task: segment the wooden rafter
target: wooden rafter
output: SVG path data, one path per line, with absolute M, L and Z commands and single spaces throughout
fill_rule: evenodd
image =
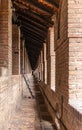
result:
M 17 14 L 19 15 L 20 14 L 26 16 L 24 17 L 29 17 L 30 18 L 35 20 L 33 21 L 38 21 L 40 23 L 46 26 L 47 27 L 49 27 L 53 25 L 53 23 L 50 19 L 50 18 L 45 17 L 36 13 L 31 10 L 27 11 L 29 10 L 24 9 L 24 10 L 19 6 L 14 4 L 14 6 L 16 9 Z
M 29 21 L 31 25 L 38 26 L 38 27 L 44 29 L 42 30 L 46 30 L 49 29 L 45 26 L 41 24 L 36 21 L 33 20 L 28 17 L 22 16 L 24 15 L 19 14 L 19 15 L 18 19 L 23 20 L 29 23 Z
M 28 24 L 30 23 L 26 24 L 23 20 L 21 23 L 21 26 L 27 29 L 37 32 L 37 34 L 38 34 L 44 37 L 48 34 L 47 33 L 43 31 L 36 27 L 33 27 L 35 26 Z
M 53 5 L 58 8 L 59 8 L 59 1 L 61 0 L 44 0 L 47 2 Z
M 33 39 L 39 42 L 39 43 L 43 43 L 45 41 L 38 39 L 38 38 L 28 34 L 24 32 L 24 35 L 28 37 L 29 39 Z
M 39 53 L 42 48 L 45 38 L 46 40 L 48 28 L 52 26 L 53 25 L 52 16 L 52 15 L 56 13 L 57 15 L 59 12 L 59 1 L 61 0 L 12 0 L 13 5 L 15 9 L 16 18 L 16 19 L 14 18 L 13 21 L 14 24 L 20 25 L 21 32 L 22 32 L 26 42 L 25 41 L 26 50 L 27 48 L 29 59 L 33 70 L 36 67 Z M 12 17 L 15 17 L 15 14 L 14 16 Z
M 25 31 L 24 29 L 23 34 L 25 34 L 25 36 L 29 36 L 37 39 L 42 42 L 44 42 L 44 38 L 42 38 L 37 35 L 33 33 L 33 34 L 30 32 L 26 30 Z
M 48 0 L 36 0 L 49 8 L 51 8 L 54 12 L 58 12 L 59 10 L 57 6 L 56 7 L 56 3 L 54 6 L 51 2 L 48 2 Z
M 27 0 L 25 1 L 32 5 L 39 8 L 40 9 L 45 11 L 49 13 L 49 14 L 53 14 L 54 10 L 53 12 L 53 9 L 49 8 L 47 8 L 47 6 L 43 4 L 42 3 L 37 1 L 38 0 Z
M 36 39 L 30 38 L 29 41 L 33 43 L 37 43 L 37 46 L 39 44 L 40 46 L 41 42 L 37 41 Z M 28 38 L 29 38 L 29 37 L 28 36 Z
M 21 8 L 25 9 L 32 10 L 38 13 L 38 14 L 50 17 L 51 15 L 53 15 L 48 12 L 39 8 L 40 7 L 37 7 L 29 3 L 25 0 L 14 0 L 14 2 L 13 3 L 17 5 L 21 6 Z
M 21 30 L 24 31 L 30 32 L 32 34 L 30 35 L 35 34 L 41 38 L 44 39 L 44 35 L 41 34 L 30 28 L 26 28 L 23 26 L 21 26 Z

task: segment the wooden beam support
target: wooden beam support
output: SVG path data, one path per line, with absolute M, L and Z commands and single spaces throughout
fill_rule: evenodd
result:
M 33 33 L 27 32 L 29 31 L 24 31 L 23 34 L 25 34 L 28 38 L 28 35 L 41 41 L 44 42 L 44 39 L 40 37 Z
M 31 24 L 31 25 L 38 26 L 38 27 L 43 29 L 45 32 L 48 28 L 47 27 L 41 24 L 34 20 L 29 18 L 30 17 L 26 17 L 23 15 L 19 14 L 18 20 L 19 19 L 25 21 Z
M 28 31 L 26 32 L 30 33 L 32 34 L 30 35 L 35 34 L 41 38 L 44 39 L 46 38 L 41 34 L 30 28 L 27 28 L 23 26 L 21 26 L 21 31 L 23 32 L 24 31 Z
M 59 8 L 59 4 L 60 0 L 45 0 L 46 2 L 51 4 L 57 8 Z
M 34 32 L 35 32 L 41 36 L 45 38 L 47 35 L 47 31 L 46 33 L 43 31 L 29 24 L 25 24 L 23 21 L 21 24 L 22 28 L 25 28 L 33 31 Z
M 57 14 L 59 10 L 57 6 L 56 7 L 56 2 L 54 6 L 51 2 L 48 2 L 48 0 L 36 0 L 41 3 L 42 3 L 42 4 L 47 6 L 47 7 L 52 9 L 54 12 L 55 13 L 56 12 Z
M 29 23 L 27 23 L 23 21 L 21 21 L 21 25 L 22 25 L 26 28 L 30 28 L 44 35 L 45 37 L 47 34 L 47 30 L 46 32 L 40 29 L 39 28 L 34 26 Z
M 21 8 L 35 11 L 36 12 L 39 14 L 50 17 L 51 16 L 53 15 L 48 12 L 44 10 L 43 10 L 36 6 L 29 3 L 28 1 L 24 0 L 14 0 L 14 2 L 13 3 L 19 6 L 20 4 Z
M 26 33 L 24 33 L 25 37 L 26 35 L 28 39 L 33 39 L 39 42 L 39 43 L 43 43 L 44 41 L 45 40 L 41 40 L 33 36 Z
M 53 9 L 49 8 L 48 9 L 46 5 L 42 3 L 37 1 L 38 0 L 27 0 L 25 1 L 32 5 L 39 8 L 40 9 L 45 11 L 49 13 L 49 14 L 53 14 L 54 13 Z
M 26 16 L 27 17 L 29 17 L 35 19 L 35 21 L 37 21 L 42 24 L 46 26 L 47 27 L 51 27 L 53 25 L 53 21 L 50 20 L 50 18 L 45 17 L 36 13 L 37 12 L 33 12 L 32 10 L 27 11 L 29 10 L 25 9 L 22 8 L 18 5 L 14 4 L 14 8 L 15 7 L 17 11 L 16 10 L 17 14 L 19 13 Z
M 36 40 L 32 38 L 29 38 L 28 40 L 33 43 L 39 44 L 43 44 L 41 42 Z

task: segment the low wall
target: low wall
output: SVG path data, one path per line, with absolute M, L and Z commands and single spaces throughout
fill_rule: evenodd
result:
M 20 101 L 22 96 L 23 83 L 23 79 L 22 76 L 18 75 L 13 75 L 15 76 L 7 77 L 1 77 L 0 80 L 0 130 L 7 130 L 8 128 L 9 122 L 13 112 L 14 112 L 16 108 L 20 105 Z
M 46 103 L 51 114 L 55 124 L 56 124 L 58 130 L 82 130 L 82 116 L 81 112 L 77 111 L 73 106 L 69 105 L 66 99 L 66 98 L 60 96 L 59 93 L 57 93 L 51 90 L 49 86 L 46 85 L 42 82 L 40 82 L 39 85 L 42 92 L 44 96 L 45 100 Z

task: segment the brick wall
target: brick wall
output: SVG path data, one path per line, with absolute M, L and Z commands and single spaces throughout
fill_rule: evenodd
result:
M 46 52 L 46 43 L 44 43 L 43 52 L 44 50 L 44 66 L 43 70 L 44 72 L 43 71 L 44 75 L 44 83 L 47 84 L 47 65 Z
M 81 101 L 82 103 L 82 69 L 81 71 L 82 63 L 82 17 L 81 19 L 82 15 L 82 2 L 79 0 L 73 1 L 75 0 L 69 0 L 68 3 L 68 29 L 69 45 L 69 100 L 70 104 L 74 106 L 75 108 L 80 109 L 80 106 L 82 105 Z
M 11 52 L 12 40 L 12 23 L 11 25 L 12 21 L 12 14 L 11 5 L 11 1 L 6 0 L 2 1 L 4 0 L 1 0 L 0 11 L 0 71 L 1 75 L 8 75 L 6 74 L 10 75 L 12 71 L 11 68 L 12 70 L 12 58 L 10 54 L 11 53 L 13 52 Z
M 47 77 L 46 75 L 47 79 L 47 83 L 50 87 L 51 89 L 55 90 L 55 56 L 54 45 L 54 41 L 55 39 L 54 38 L 55 26 L 52 26 L 50 29 L 49 27 L 48 34 L 46 42 L 46 47 L 47 47 L 46 51 L 47 49 L 46 54 L 47 69 Z M 54 23 L 55 21 L 55 16 L 52 17 L 53 21 Z
M 45 98 L 45 101 L 52 115 L 54 121 L 58 129 L 59 130 L 81 130 L 82 128 L 82 107 L 81 109 L 82 103 L 82 79 L 81 81 L 82 75 L 81 67 L 82 65 L 82 54 L 81 50 L 82 46 L 82 41 L 81 34 L 82 36 L 81 25 L 81 20 L 82 4 L 81 0 L 62 0 L 61 2 L 60 0 L 60 5 L 59 16 L 56 17 L 56 20 L 54 25 L 55 29 L 55 35 L 54 40 L 55 38 L 54 45 L 54 49 L 56 57 L 56 75 L 54 75 L 56 79 L 55 89 L 56 89 L 54 93 L 50 88 L 48 83 L 47 85 L 46 86 L 44 82 L 40 82 L 40 86 L 41 88 L 45 93 L 54 109 L 54 112 L 51 108 L 49 104 Z M 50 64 L 49 55 L 48 55 L 51 50 L 50 48 L 49 50 L 49 44 L 47 44 L 47 63 L 48 63 L 47 67 L 48 72 L 47 74 L 48 78 L 48 82 L 50 81 Z M 50 37 L 49 35 L 48 39 Z M 80 103 L 80 107 L 79 105 Z
M 53 90 L 55 90 L 55 59 L 56 57 L 55 56 L 54 45 L 54 41 L 55 39 L 54 38 L 55 34 L 54 36 L 55 27 L 54 26 L 50 28 L 50 88 Z M 53 19 L 53 22 L 55 22 L 54 19 L 55 20 L 55 16 L 53 17 L 54 21 Z
M 15 26 L 13 26 L 14 29 L 12 30 L 12 15 L 11 4 L 11 0 L 0 0 L 0 130 L 8 130 L 9 128 L 9 122 L 16 108 L 20 105 L 20 101 L 22 96 L 22 93 L 26 86 L 26 85 L 23 78 L 20 74 L 20 65 L 19 67 L 20 59 L 22 59 L 23 59 L 24 62 L 24 57 L 21 53 L 20 51 L 20 47 L 19 43 L 21 42 L 19 38 L 20 37 L 19 34 L 18 28 Z M 27 60 L 27 64 L 29 72 L 30 74 L 31 72 L 31 66 L 30 68 L 29 60 Z M 21 50 L 24 50 L 24 46 L 23 47 L 22 45 Z M 16 75 L 12 75 L 12 70 L 13 72 Z M 12 38 L 13 35 L 13 40 Z M 13 71 L 12 69 L 13 66 Z M 12 43 L 13 41 L 13 45 Z M 13 59 L 13 63 L 12 61 Z M 21 55 L 21 58 L 20 57 Z
M 19 68 L 20 65 L 19 61 L 20 59 L 20 52 L 19 54 L 20 50 L 20 39 L 19 41 L 20 37 L 20 33 L 19 28 L 15 25 L 13 25 L 12 28 L 12 43 L 13 41 L 12 46 L 12 74 L 15 75 L 19 74 L 20 69 L 19 71 L 20 67 Z
M 31 71 L 31 67 L 28 57 L 28 55 L 25 47 L 24 52 L 25 50 L 25 57 L 24 55 L 25 59 L 24 58 L 25 62 L 24 60 L 25 66 L 25 73 L 29 73 L 27 74 L 31 73 L 32 69 Z

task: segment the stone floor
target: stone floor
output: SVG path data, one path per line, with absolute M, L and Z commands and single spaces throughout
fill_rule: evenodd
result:
M 32 88 L 34 87 L 34 82 L 32 77 L 31 79 L 30 86 L 32 90 L 35 97 L 36 98 L 31 98 L 30 94 L 29 96 L 28 88 L 23 94 L 23 96 L 20 107 L 16 110 L 15 115 L 14 113 L 10 124 L 9 130 L 56 130 L 56 128 L 54 127 L 52 119 L 47 109 L 41 93 L 40 94 L 40 90 L 38 88 L 36 84 L 36 89 Z

